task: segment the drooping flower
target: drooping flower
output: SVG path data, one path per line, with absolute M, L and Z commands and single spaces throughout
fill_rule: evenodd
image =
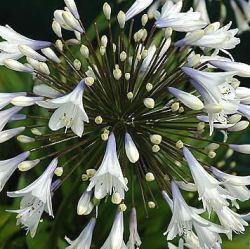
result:
M 191 9 L 187 12 L 181 12 L 183 2 L 182 0 L 178 1 L 177 1 L 176 5 L 172 0 L 168 1 L 167 0 L 165 4 L 162 8 L 162 9 L 161 13 L 157 13 L 156 16 L 157 21 L 156 21 L 155 25 L 159 28 L 164 28 L 171 27 L 173 30 L 181 32 L 188 32 L 196 30 L 202 28 L 208 24 L 205 21 L 201 20 L 201 15 L 199 12 L 195 12 Z
M 27 158 L 30 154 L 30 152 L 25 152 L 13 158 L 7 160 L 1 161 L 0 162 L 0 192 L 3 189 L 6 183 L 17 168 L 19 164 Z
M 20 190 L 7 193 L 9 197 L 21 197 L 26 198 L 23 200 L 29 200 L 29 204 L 37 204 L 37 208 L 40 209 L 40 205 L 44 205 L 44 207 L 48 212 L 49 216 L 53 216 L 52 204 L 51 199 L 51 186 L 53 175 L 58 163 L 58 159 L 57 158 L 53 160 L 41 176 L 32 183 L 26 187 Z M 26 208 L 28 204 L 26 204 L 25 207 Z M 22 211 L 22 207 L 20 211 L 21 213 Z M 31 199 L 33 201 L 30 203 Z M 24 212 L 25 216 L 26 212 Z M 28 214 L 26 215 L 29 215 L 29 211 Z
M 35 50 L 37 50 L 48 47 L 52 44 L 51 43 L 46 41 L 39 41 L 33 40 L 22 35 L 13 30 L 10 26 L 6 25 L 7 26 L 0 26 L 0 35 L 5 41 L 0 42 L 0 51 L 1 49 L 0 58 L 0 65 L 3 65 L 5 60 L 8 59 L 16 59 L 14 60 L 20 59 L 23 55 L 20 51 L 18 47 L 20 45 L 26 45 Z
M 89 122 L 89 119 L 84 109 L 83 104 L 83 93 L 86 86 L 83 79 L 72 92 L 64 96 L 55 99 L 44 101 L 39 101 L 37 104 L 43 107 L 51 109 L 57 109 L 51 117 L 49 122 L 49 126 L 51 130 L 55 131 L 65 127 L 66 131 L 71 128 L 74 133 L 80 137 L 82 136 L 84 129 L 84 122 Z
M 84 191 L 82 195 L 78 202 L 77 209 L 77 210 L 78 215 L 86 215 L 90 214 L 94 207 L 93 203 L 91 201 L 92 193 L 93 195 L 92 191 Z
M 90 249 L 92 240 L 93 233 L 94 227 L 95 229 L 96 219 L 94 218 L 92 218 L 76 240 L 72 241 L 66 237 L 65 238 L 70 245 L 71 246 L 65 247 L 68 249 Z
M 108 194 L 112 194 L 112 192 L 119 193 L 122 199 L 124 199 L 124 191 L 128 190 L 121 168 L 117 155 L 115 137 L 113 133 L 111 133 L 108 142 L 105 154 L 101 165 L 95 174 L 90 180 L 90 183 L 87 189 L 89 191 L 94 188 L 94 194 L 97 199 L 102 199 Z

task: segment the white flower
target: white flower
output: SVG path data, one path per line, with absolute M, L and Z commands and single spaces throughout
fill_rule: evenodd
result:
M 250 144 L 241 144 L 243 145 L 230 144 L 229 147 L 235 151 L 238 152 L 246 154 L 250 154 Z
M 192 84 L 201 95 L 203 97 L 205 104 L 205 109 L 209 116 L 210 130 L 211 135 L 214 127 L 213 124 L 214 120 L 216 120 L 223 124 L 227 124 L 227 114 L 232 114 L 236 113 L 239 107 L 239 102 L 236 98 L 235 90 L 229 83 L 235 73 L 236 72 L 205 72 L 186 67 L 181 68 L 191 79 Z
M 90 183 L 87 189 L 88 192 L 95 187 L 94 194 L 97 199 L 102 199 L 108 194 L 119 193 L 122 199 L 124 199 L 124 191 L 128 190 L 121 168 L 117 155 L 115 137 L 113 133 L 111 133 L 108 142 L 105 154 L 102 163 L 95 175 L 90 179 Z
M 37 95 L 50 98 L 56 98 L 62 95 L 61 94 L 61 93 L 45 84 L 38 84 L 33 87 L 33 92 Z
M 71 246 L 65 247 L 68 249 L 90 249 L 92 240 L 93 232 L 96 223 L 96 219 L 94 218 L 92 218 L 76 240 L 72 241 L 66 237 L 65 238 L 70 245 Z
M 166 2 L 162 8 L 162 9 L 161 13 L 157 13 L 156 16 L 157 21 L 156 21 L 155 25 L 159 28 L 163 28 L 170 27 L 174 29 L 172 30 L 183 32 L 187 32 L 196 30 L 204 27 L 207 23 L 201 20 L 201 15 L 199 12 L 195 12 L 191 9 L 187 12 L 181 12 L 183 2 L 182 0 L 178 1 L 177 1 L 176 5 L 172 0 L 168 1 L 166 1 Z
M 16 114 L 23 108 L 20 107 L 13 107 L 6 110 L 2 111 L 0 111 L 0 132 L 2 131 L 5 126 L 15 115 Z
M 243 77 L 250 77 L 250 65 L 243 63 L 235 62 L 231 61 L 215 60 L 209 60 L 209 63 L 214 66 L 228 72 L 236 72 L 237 75 Z
M 91 201 L 92 193 L 93 195 L 92 191 L 84 191 L 80 199 L 79 200 L 77 207 L 77 211 L 78 215 L 86 215 L 90 214 L 94 207 L 93 203 Z
M 207 23 L 210 23 L 210 19 L 208 13 L 206 5 L 206 1 L 204 0 L 199 0 L 197 6 L 195 7 L 195 11 L 198 12 L 202 13 L 201 14 L 201 19 Z
M 49 122 L 49 126 L 51 130 L 55 131 L 65 127 L 66 132 L 70 127 L 74 133 L 80 137 L 82 136 L 84 129 L 84 122 L 89 122 L 89 119 L 84 109 L 83 104 L 83 96 L 84 90 L 86 86 L 83 79 L 74 90 L 70 93 L 62 97 L 59 97 L 55 99 L 44 101 L 40 101 L 36 103 L 43 107 L 51 109 L 57 109 L 51 117 Z
M 139 159 L 139 153 L 137 148 L 129 133 L 126 133 L 125 136 L 125 148 L 126 154 L 128 158 L 131 163 L 136 163 Z
M 123 240 L 124 225 L 123 224 L 123 212 L 118 211 L 116 215 L 115 219 L 113 223 L 111 231 L 108 237 L 105 242 L 101 248 L 102 249 L 125 249 L 126 247 L 126 246 Z
M 2 37 L 5 41 L 0 42 L 0 51 L 1 49 L 0 58 L 0 65 L 3 65 L 5 60 L 8 59 L 12 59 L 16 60 L 21 58 L 23 55 L 20 51 L 18 47 L 20 45 L 26 45 L 33 49 L 34 50 L 38 50 L 43 48 L 48 47 L 52 44 L 51 43 L 46 41 L 38 41 L 30 39 L 20 34 L 15 31 L 10 27 L 8 25 L 4 26 L 0 26 L 0 37 Z
M 130 20 L 132 18 L 138 14 L 143 11 L 150 6 L 153 1 L 154 0 L 136 0 L 134 3 L 129 9 L 126 13 L 126 21 Z
M 18 127 L 20 128 L 15 128 L 7 130 L 5 130 L 0 132 L 0 143 L 3 143 L 7 141 L 16 136 L 25 130 L 25 127 Z
M 232 197 L 241 201 L 247 201 L 249 198 L 250 200 L 250 192 L 248 188 L 245 186 L 250 185 L 250 176 L 236 176 L 228 174 L 225 173 L 213 167 L 211 167 L 213 174 L 221 181 L 222 181 L 223 186 L 225 187 Z
M 142 243 L 139 235 L 137 229 L 137 220 L 136 209 L 134 208 L 132 208 L 130 219 L 130 233 L 129 240 L 127 244 L 127 248 L 130 249 L 139 249 L 139 248 L 141 244 Z
M 237 87 L 235 91 L 236 93 L 236 98 L 240 99 L 240 102 L 243 104 L 250 104 L 250 88 L 244 87 L 238 87 L 238 89 Z
M 235 29 L 229 30 L 231 26 L 231 22 L 225 26 L 218 29 L 218 27 L 217 23 L 209 25 L 213 31 L 209 32 L 205 32 L 205 33 L 200 39 L 196 40 L 192 40 L 184 38 L 183 39 L 176 42 L 175 45 L 181 47 L 186 45 L 202 47 L 222 50 L 223 51 L 227 49 L 232 49 L 236 47 L 240 42 L 240 39 L 235 37 L 239 29 Z
M 204 107 L 204 105 L 201 100 L 197 97 L 191 94 L 173 87 L 169 87 L 168 89 L 171 94 L 172 94 L 186 106 L 193 110 L 202 110 Z
M 30 154 L 30 152 L 25 152 L 13 158 L 7 160 L 1 161 L 0 162 L 0 192 L 3 189 L 6 183 L 17 168 L 19 164 L 20 163 L 26 159 Z
M 250 30 L 249 23 L 248 25 L 248 21 L 245 17 L 243 13 L 239 7 L 234 0 L 230 0 L 230 3 L 232 8 L 235 15 L 237 26 L 239 29 L 239 34 L 245 31 Z
M 216 210 L 220 209 L 224 206 L 228 206 L 229 204 L 225 198 L 229 196 L 226 190 L 225 190 L 220 186 L 220 182 L 218 181 L 205 170 L 199 163 L 189 150 L 185 147 L 183 149 L 184 156 L 187 161 L 188 164 L 191 171 L 192 176 L 196 185 L 198 189 L 199 197 L 202 200 L 204 208 L 208 210 L 210 214 L 213 209 Z
M 7 106 L 9 103 L 10 105 L 11 100 L 16 97 L 21 96 L 26 96 L 27 93 L 25 92 L 15 92 L 17 93 L 13 92 L 15 93 L 0 93 L 0 110 Z
M 9 192 L 7 193 L 9 197 L 19 197 L 23 196 L 25 199 L 25 197 L 30 200 L 34 200 L 34 204 L 36 202 L 35 199 L 37 199 L 37 201 L 41 201 L 45 206 L 44 208 L 45 208 L 50 216 L 53 216 L 52 204 L 51 199 L 51 187 L 52 179 L 54 174 L 54 170 L 56 169 L 58 163 L 58 159 L 56 157 L 50 164 L 41 176 L 32 183 L 23 189 L 17 191 Z
M 250 119 L 250 106 L 248 105 L 240 104 L 239 107 L 239 112 L 245 116 L 249 121 Z
M 230 231 L 231 232 L 227 234 L 230 240 L 231 238 L 232 240 L 232 232 L 239 233 L 243 233 L 245 230 L 244 226 L 248 226 L 248 224 L 245 220 L 244 222 L 243 216 L 240 215 L 234 212 L 229 208 L 225 206 L 224 207 L 216 212 L 222 226 L 224 227 Z

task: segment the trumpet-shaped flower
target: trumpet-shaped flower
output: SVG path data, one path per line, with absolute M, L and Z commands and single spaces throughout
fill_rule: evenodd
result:
M 0 162 L 0 190 L 1 192 L 6 183 L 17 168 L 19 164 L 25 160 L 30 154 L 30 152 L 25 152 L 13 158 L 7 160 L 1 161 Z
M 130 228 L 129 226 L 130 233 L 129 240 L 127 244 L 127 248 L 130 249 L 138 249 L 142 243 L 139 235 L 137 229 L 137 220 L 136 209 L 134 208 L 132 208 L 130 219 Z
M 186 159 L 188 164 L 191 171 L 192 176 L 196 185 L 198 189 L 199 197 L 202 200 L 204 208 L 208 210 L 209 214 L 210 213 L 212 209 L 217 210 L 221 209 L 223 206 L 227 206 L 229 205 L 226 199 L 229 195 L 229 193 L 223 189 L 220 185 L 220 182 L 218 181 L 205 170 L 196 159 L 189 150 L 185 147 L 184 147 L 183 151 L 185 159 Z
M 20 46 L 18 45 L 26 45 L 33 49 L 33 50 L 37 50 L 48 47 L 52 44 L 51 43 L 46 41 L 39 41 L 33 40 L 22 35 L 13 30 L 10 26 L 6 25 L 7 26 L 0 26 L 0 37 L 2 37 L 5 41 L 0 42 L 0 51 L 1 49 L 0 58 L 0 65 L 3 65 L 5 60 L 8 59 L 12 59 L 16 60 L 21 58 L 23 55 L 20 51 L 18 47 Z
M 93 195 L 92 191 L 85 191 L 82 195 L 80 199 L 79 200 L 77 207 L 77 211 L 78 215 L 88 215 L 93 210 L 94 206 L 92 202 L 91 201 L 92 193 Z
M 102 249 L 125 249 L 126 247 L 126 246 L 123 240 L 124 225 L 123 222 L 123 212 L 118 211 L 116 215 L 115 219 L 113 223 L 111 231 L 108 237 L 105 242 L 101 248 Z
M 0 111 L 0 132 L 1 132 L 7 123 L 23 108 L 20 107 L 12 107 L 12 108 L 2 111 Z
M 128 190 L 121 168 L 117 155 L 115 137 L 113 133 L 111 133 L 108 142 L 105 154 L 101 165 L 95 175 L 90 179 L 90 183 L 87 189 L 88 192 L 95 187 L 94 194 L 97 199 L 102 199 L 108 194 L 112 194 L 112 192 L 116 193 L 116 192 L 120 194 L 121 198 L 124 199 L 124 191 Z
M 58 163 L 58 159 L 56 157 L 50 164 L 44 172 L 39 178 L 29 185 L 23 189 L 17 191 L 9 192 L 7 193 L 9 197 L 19 197 L 23 196 L 25 199 L 25 197 L 30 200 L 31 199 L 33 200 L 32 204 L 39 202 L 39 206 L 44 204 L 45 206 L 44 208 L 48 211 L 49 215 L 53 216 L 52 204 L 51 199 L 51 187 L 52 179 L 54 174 L 54 170 L 56 169 Z
M 76 240 L 72 241 L 66 237 L 65 238 L 70 245 L 71 246 L 65 247 L 68 249 L 90 249 L 92 240 L 93 233 L 94 227 L 95 229 L 96 219 L 94 218 L 92 218 Z
M 150 6 L 153 1 L 154 0 L 136 0 L 134 3 L 129 9 L 126 13 L 126 21 L 130 20 L 132 18 L 143 11 Z
M 74 90 L 70 93 L 64 96 L 55 99 L 44 101 L 40 101 L 36 103 L 43 107 L 50 109 L 57 109 L 51 117 L 49 122 L 49 126 L 51 130 L 55 131 L 65 127 L 66 131 L 71 128 L 74 133 L 80 137 L 82 136 L 84 129 L 84 122 L 89 122 L 89 119 L 84 109 L 83 104 L 83 96 L 84 90 L 86 86 L 83 79 Z
M 205 21 L 201 20 L 201 15 L 199 12 L 195 12 L 191 9 L 187 12 L 181 12 L 183 2 L 182 0 L 178 1 L 177 1 L 176 5 L 172 0 L 168 1 L 166 1 L 166 2 L 162 8 L 162 10 L 160 14 L 159 11 L 156 15 L 157 20 L 155 24 L 158 28 L 162 28 L 171 27 L 173 30 L 183 32 L 188 32 L 196 30 L 202 28 L 208 24 Z

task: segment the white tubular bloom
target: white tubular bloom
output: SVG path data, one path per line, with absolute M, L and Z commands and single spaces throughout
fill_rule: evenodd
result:
M 2 111 L 0 111 L 0 132 L 1 132 L 7 123 L 23 108 L 20 107 L 12 107 L 12 108 Z
M 70 93 L 62 97 L 50 100 L 37 102 L 38 105 L 49 109 L 57 109 L 51 117 L 49 122 L 49 126 L 51 130 L 55 131 L 65 127 L 66 131 L 70 128 L 77 136 L 81 137 L 83 133 L 84 129 L 84 122 L 89 122 L 89 119 L 84 109 L 83 104 L 83 94 L 86 87 L 84 80 L 82 80 L 74 90 Z
M 101 248 L 102 249 L 125 249 L 126 247 L 126 246 L 123 240 L 124 225 L 123 222 L 123 212 L 117 211 L 117 213 L 110 233 L 108 237 L 105 242 Z
M 130 233 L 129 240 L 127 244 L 127 249 L 135 249 L 135 248 L 139 249 L 139 246 L 140 248 L 142 242 L 141 241 L 140 237 L 138 233 L 137 226 L 137 220 L 136 209 L 134 208 L 132 208 L 130 219 L 130 228 L 129 226 Z
M 237 75 L 243 77 L 250 77 L 250 65 L 243 63 L 235 62 L 231 61 L 215 60 L 210 60 L 209 63 L 213 66 L 221 69 L 228 72 L 236 72 Z
M 199 0 L 197 6 L 195 7 L 195 11 L 198 12 L 202 13 L 201 14 L 201 19 L 207 23 L 207 24 L 210 23 L 210 19 L 208 13 L 206 5 L 206 1 L 204 0 Z
M 126 21 L 130 20 L 132 18 L 143 11 L 150 6 L 153 1 L 154 0 L 136 0 L 134 3 L 129 9 L 126 13 Z
M 49 59 L 56 63 L 60 63 L 61 61 L 55 53 L 51 48 L 43 48 L 45 49 L 41 49 L 42 53 Z
M 197 187 L 199 195 L 199 197 L 202 201 L 204 207 L 210 214 L 212 210 L 219 210 L 224 206 L 228 206 L 229 204 L 226 199 L 226 197 L 230 197 L 228 192 L 225 190 L 220 186 L 220 182 L 218 181 L 205 170 L 199 163 L 189 150 L 185 147 L 183 149 L 184 156 L 187 161 L 188 164 L 191 171 L 192 176 Z
M 237 26 L 239 29 L 239 34 L 246 31 L 250 30 L 250 28 L 248 22 L 249 22 L 245 17 L 243 13 L 239 7 L 234 0 L 230 0 L 230 3 L 235 15 Z
M 4 65 L 3 64 L 6 59 L 12 59 L 16 60 L 20 59 L 23 55 L 20 51 L 18 47 L 20 45 L 26 45 L 33 49 L 34 50 L 38 50 L 43 48 L 48 47 L 52 44 L 51 43 L 46 41 L 38 41 L 30 39 L 20 34 L 13 30 L 10 26 L 6 25 L 7 26 L 0 26 L 0 37 L 2 37 L 5 41 L 0 42 L 0 51 L 1 49 L 0 58 L 0 65 Z
M 111 133 L 108 142 L 105 154 L 101 165 L 95 175 L 90 179 L 90 183 L 87 189 L 88 192 L 94 188 L 94 194 L 97 199 L 103 199 L 107 194 L 111 195 L 113 191 L 113 193 L 119 193 L 122 199 L 124 199 L 124 191 L 128 190 L 121 168 L 117 155 L 115 137 L 113 133 Z
M 72 13 L 69 11 L 67 10 L 62 12 L 62 17 L 64 21 L 73 31 L 77 31 L 81 33 L 85 32 L 84 31 L 81 26 L 78 20 L 76 20 Z
M 58 159 L 56 157 L 50 164 L 41 176 L 32 183 L 23 189 L 17 191 L 9 192 L 6 194 L 10 197 L 22 197 L 26 198 L 30 200 L 32 199 L 34 203 L 38 202 L 42 205 L 44 205 L 44 207 L 48 212 L 49 216 L 53 216 L 52 204 L 51 199 L 51 186 L 53 175 L 58 163 Z
M 44 56 L 40 55 L 40 54 L 30 47 L 26 45 L 18 45 L 18 48 L 21 53 L 25 56 L 32 58 L 32 59 L 44 62 L 47 60 Z
M 0 144 L 5 142 L 18 135 L 25 130 L 25 127 L 20 127 L 18 128 L 17 128 L 6 130 L 0 132 Z
M 233 198 L 237 199 L 241 201 L 247 201 L 249 198 L 250 200 L 250 192 L 246 186 L 249 185 L 250 185 L 250 176 L 236 176 L 228 174 L 225 173 L 213 167 L 211 167 L 213 174 L 222 182 L 224 186 Z
M 18 164 L 25 160 L 30 154 L 30 152 L 25 152 L 13 158 L 7 160 L 1 161 L 0 162 L 0 190 L 1 192 L 6 183 L 17 168 Z
M 216 49 L 222 50 L 231 49 L 235 48 L 240 42 L 240 39 L 234 36 L 238 33 L 238 29 L 235 29 L 229 30 L 231 26 L 231 22 L 225 26 L 218 29 L 218 27 L 216 23 L 211 26 L 210 26 L 215 31 L 206 33 L 199 39 L 194 41 L 184 38 L 180 40 L 175 43 L 176 46 L 181 47 L 186 45 L 202 47 Z
M 22 107 L 26 107 L 30 106 L 35 105 L 37 101 L 42 101 L 43 99 L 43 97 L 33 97 L 21 96 L 17 96 L 19 97 L 15 97 L 11 100 L 11 104 L 17 106 Z
M 214 126 L 213 124 L 215 120 L 216 120 L 223 124 L 227 124 L 227 114 L 234 114 L 238 111 L 239 107 L 239 100 L 237 100 L 234 88 L 227 82 L 230 81 L 235 74 L 235 72 L 204 72 L 186 67 L 182 67 L 183 72 L 191 78 L 191 83 L 201 95 L 204 99 L 206 112 L 208 113 L 210 126 L 210 134 L 212 134 Z
M 168 89 L 170 93 L 176 97 L 179 100 L 186 106 L 193 110 L 202 110 L 204 107 L 204 105 L 202 101 L 197 97 L 191 94 L 173 87 L 169 87 Z
M 246 154 L 250 154 L 250 144 L 237 145 L 235 144 L 230 144 L 229 147 L 235 151 L 238 152 Z
M 19 72 L 32 73 L 34 71 L 33 68 L 30 67 L 23 64 L 16 60 L 10 59 L 5 59 L 3 62 L 4 65 L 8 68 L 15 71 Z
M 7 106 L 9 104 L 10 104 L 12 99 L 19 96 L 25 96 L 28 94 L 25 92 L 17 92 L 15 93 L 0 93 L 0 110 Z
M 96 220 L 95 218 L 92 218 L 76 240 L 72 241 L 66 237 L 65 236 L 66 241 L 71 245 L 65 248 L 67 249 L 90 249 L 91 245 L 94 228 L 95 228 Z
M 92 204 L 91 200 L 93 193 L 92 191 L 84 191 L 80 199 L 79 200 L 77 207 L 77 211 L 78 215 L 86 215 L 90 214 L 94 207 L 93 202 Z
M 139 153 L 137 148 L 135 144 L 130 135 L 131 134 L 126 133 L 125 136 L 125 148 L 126 154 L 128 158 L 131 163 L 136 163 L 139 159 Z
M 162 8 L 162 10 L 160 14 L 159 11 L 156 15 L 156 19 L 157 19 L 156 23 L 155 23 L 158 28 L 164 28 L 171 27 L 173 30 L 181 32 L 188 32 L 196 30 L 202 28 L 208 24 L 205 21 L 201 20 L 201 15 L 199 12 L 195 12 L 191 9 L 187 12 L 181 12 L 183 1 L 181 0 L 174 4 L 174 1 L 170 0 L 171 1 L 166 1 L 166 2 Z
M 45 97 L 51 98 L 53 99 L 61 96 L 62 94 L 56 90 L 52 88 L 45 84 L 38 84 L 33 87 L 33 92 L 37 95 Z
M 74 16 L 76 19 L 80 19 L 79 13 L 78 12 L 77 7 L 74 0 L 64 0 L 64 1 L 66 5 L 70 11 Z

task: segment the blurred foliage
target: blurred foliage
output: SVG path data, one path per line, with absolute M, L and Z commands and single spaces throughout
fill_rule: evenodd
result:
M 44 216 L 44 220 L 39 226 L 37 234 L 35 238 L 31 239 L 29 235 L 25 237 L 25 232 L 16 226 L 16 222 L 15 215 L 4 211 L 18 208 L 19 203 L 18 199 L 13 200 L 6 197 L 6 190 L 12 190 L 23 187 L 33 181 L 43 170 L 45 165 L 36 168 L 31 172 L 19 174 L 17 171 L 1 193 L 0 224 L 0 249 L 45 249 L 65 248 L 66 244 L 63 237 L 66 235 L 73 239 L 77 237 L 80 232 L 87 222 L 87 218 L 77 216 L 76 211 L 77 202 L 82 192 L 86 185 L 75 179 L 79 179 L 80 171 L 74 172 L 73 176 L 67 180 L 56 194 L 53 200 L 55 212 L 55 219 L 53 220 L 49 217 Z M 0 20 L 1 25 L 7 23 L 19 32 L 35 39 L 52 40 L 56 38 L 50 28 L 54 9 L 63 8 L 63 0 L 14 0 L 12 1 L 5 1 L 1 6 L 2 10 Z M 144 210 L 142 200 L 138 212 L 139 227 L 141 236 L 143 241 L 142 249 L 154 249 L 166 248 L 167 243 L 162 234 L 167 227 L 171 217 L 170 210 L 162 200 L 160 191 L 154 198 L 160 200 L 156 209 L 150 211 L 148 217 Z M 93 21 L 97 18 L 100 31 L 105 30 L 106 27 L 101 14 L 103 0 L 94 0 L 90 1 L 84 0 L 76 1 L 85 26 L 89 28 L 88 32 L 93 40 L 95 37 Z M 29 75 L 13 72 L 2 67 L 0 69 L 0 92 L 27 91 L 32 91 L 32 79 Z M 100 218 L 94 233 L 94 241 L 93 248 L 99 248 L 105 239 L 113 221 L 114 211 L 114 206 L 106 203 L 99 210 Z M 250 229 L 246 229 L 245 235 L 235 235 L 233 242 L 226 240 L 223 246 L 224 249 L 250 249 Z M 250 63 L 250 54 L 245 52 L 249 50 L 250 42 L 249 44 L 250 36 L 248 32 L 241 36 L 242 42 L 234 52 L 234 56 L 236 60 Z M 21 152 L 24 148 L 14 140 L 12 140 L 0 146 L 0 161 L 14 156 Z M 236 170 L 243 174 L 250 174 L 249 161 L 249 157 L 237 154 L 232 159 L 237 162 L 237 166 Z M 237 133 L 231 138 L 231 142 L 240 143 L 249 143 L 250 139 L 249 130 L 249 131 Z M 128 238 L 128 222 L 129 214 L 125 213 L 125 238 Z M 217 156 L 216 161 L 223 160 L 226 151 L 222 150 Z M 193 204 L 199 206 L 196 195 L 192 197 L 187 196 Z M 242 205 L 242 212 L 247 212 L 250 208 L 249 202 Z M 108 2 L 115 6 L 118 11 L 117 4 L 113 1 Z M 122 6 L 123 10 L 128 3 L 130 1 L 126 1 Z M 87 163 L 91 165 L 91 157 Z M 97 160 L 93 156 L 92 160 Z

